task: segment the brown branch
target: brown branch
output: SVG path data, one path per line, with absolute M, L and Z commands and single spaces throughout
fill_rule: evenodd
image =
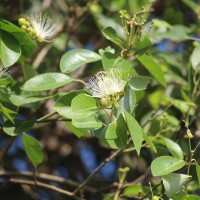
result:
M 48 183 L 44 183 L 37 181 L 36 182 L 34 181 L 26 180 L 22 179 L 10 178 L 10 179 L 5 182 L 8 183 L 13 183 L 22 185 L 26 185 L 35 186 L 47 189 L 52 190 L 65 195 L 68 196 L 73 197 L 78 200 L 84 200 L 84 199 L 73 195 L 75 194 L 66 190 L 64 190 L 53 185 L 47 184 Z M 4 184 L 6 183 L 4 182 L 0 182 Z
M 53 175 L 42 173 L 37 173 L 36 176 L 37 180 L 40 180 L 54 182 L 65 185 L 68 185 L 74 187 L 76 187 L 80 184 L 72 180 L 68 179 L 64 179 L 64 178 Z M 12 177 L 29 178 L 34 178 L 34 173 L 32 172 L 27 172 L 29 171 L 23 172 L 9 172 L 0 170 L 0 177 Z M 96 190 L 88 186 L 86 186 L 85 189 L 87 191 L 94 194 L 97 192 Z
M 81 190 L 82 188 L 86 186 L 86 183 L 87 185 L 89 181 L 95 176 L 98 171 L 102 168 L 110 161 L 114 159 L 117 155 L 121 153 L 123 149 L 121 149 L 111 152 L 110 156 L 105 159 L 104 162 L 102 162 L 89 176 L 85 179 L 86 180 L 82 182 L 73 192 L 75 194 Z
M 16 137 L 10 137 L 6 144 L 4 146 L 0 153 L 0 163 L 1 163 L 4 157 L 12 144 L 14 142 L 15 138 Z

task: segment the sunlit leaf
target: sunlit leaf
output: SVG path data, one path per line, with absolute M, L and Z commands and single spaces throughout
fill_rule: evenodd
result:
M 153 76 L 162 86 L 166 87 L 167 85 L 166 81 L 165 80 L 164 74 L 161 69 L 160 67 L 153 59 L 146 55 L 143 55 L 137 58 L 143 65 Z
M 92 51 L 83 49 L 75 49 L 68 52 L 63 55 L 60 61 L 60 68 L 63 73 L 72 71 L 76 69 L 85 64 L 95 62 L 101 60 L 101 56 L 98 54 Z
M 17 62 L 21 54 L 21 49 L 19 43 L 16 39 L 15 37 L 8 33 L 0 29 L 0 55 L 1 61 L 4 66 L 4 67 L 8 67 L 12 65 L 16 62 Z
M 140 151 L 142 144 L 143 139 L 142 134 L 143 131 L 141 127 L 138 123 L 133 116 L 126 111 L 124 111 L 125 116 L 127 125 L 128 127 L 129 132 L 131 136 L 135 147 L 138 154 L 139 156 L 140 152 Z
M 22 138 L 25 151 L 28 157 L 34 166 L 35 167 L 36 167 L 43 162 L 44 158 L 44 156 L 42 150 L 41 144 L 34 138 L 24 133 L 23 132 Z
M 107 27 L 103 29 L 102 32 L 105 38 L 111 41 L 117 45 L 121 47 L 123 46 L 123 45 L 122 41 L 118 38 L 117 33 L 112 27 Z
M 35 76 L 27 81 L 23 86 L 23 90 L 32 91 L 41 91 L 54 89 L 65 85 L 73 81 L 70 77 L 64 74 L 60 73 L 53 72 L 51 73 L 46 73 Z
M 185 161 L 181 159 L 175 158 L 177 157 L 167 156 L 163 156 L 159 157 L 154 160 L 153 161 L 151 165 L 151 169 L 153 176 L 162 176 L 173 172 L 181 168 L 186 165 Z
M 173 197 L 173 195 L 180 191 L 184 185 L 185 185 L 188 180 L 190 180 L 191 176 L 183 174 L 180 174 L 172 173 L 170 174 L 169 174 L 162 176 L 163 183 L 165 190 L 166 195 L 169 197 Z

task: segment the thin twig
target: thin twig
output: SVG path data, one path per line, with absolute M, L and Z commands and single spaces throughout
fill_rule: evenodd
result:
M 102 168 L 110 161 L 114 159 L 117 155 L 121 153 L 123 149 L 118 149 L 120 150 L 113 151 L 110 155 L 110 156 L 105 159 L 104 162 L 102 162 L 89 176 L 85 179 L 86 180 L 82 182 L 73 192 L 75 194 L 81 190 L 82 188 L 86 186 L 86 183 L 87 185 L 89 181 L 95 176 L 98 171 Z
M 16 137 L 10 137 L 6 144 L 4 146 L 0 153 L 0 163 L 1 163 L 4 157 L 12 144 L 14 142 L 15 138 Z
M 57 176 L 44 173 L 37 173 L 36 176 L 37 180 L 47 181 L 52 182 L 58 183 L 64 185 L 68 185 L 72 187 L 76 187 L 80 184 L 79 183 L 69 179 L 67 179 Z M 9 171 L 11 172 L 0 170 L 0 177 L 7 177 L 9 178 L 11 177 L 20 178 L 18 177 L 23 178 L 34 179 L 34 173 L 32 172 L 27 171 L 25 172 L 19 172 Z M 97 192 L 96 189 L 92 188 L 93 187 L 86 186 L 85 189 L 87 191 L 94 194 Z

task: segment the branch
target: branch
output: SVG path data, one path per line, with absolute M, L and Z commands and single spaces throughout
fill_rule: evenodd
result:
M 53 175 L 51 175 L 43 173 L 37 173 L 36 176 L 37 179 L 45 181 L 56 182 L 56 183 L 68 185 L 74 187 L 76 187 L 80 184 L 72 180 L 68 179 L 64 179 L 64 178 Z M 12 177 L 29 178 L 34 178 L 34 173 L 32 172 L 27 172 L 29 171 L 23 172 L 9 172 L 0 170 L 0 177 Z M 87 191 L 94 194 L 97 192 L 96 190 L 90 187 L 86 186 L 85 189 Z
M 4 157 L 12 144 L 14 142 L 15 138 L 16 137 L 10 137 L 6 144 L 4 146 L 0 153 L 0 163 L 1 163 Z
M 104 162 L 102 162 L 89 176 L 85 179 L 86 180 L 82 182 L 73 192 L 75 194 L 84 187 L 87 185 L 85 184 L 89 184 L 88 183 L 96 174 L 99 170 L 105 166 L 108 162 L 112 160 L 118 155 L 122 152 L 123 149 L 121 149 L 111 152 L 110 156 L 105 159 Z

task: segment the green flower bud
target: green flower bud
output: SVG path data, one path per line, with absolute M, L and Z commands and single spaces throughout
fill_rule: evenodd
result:
M 24 25 L 22 25 L 21 28 L 26 31 L 27 29 L 28 28 Z
M 19 18 L 18 21 L 19 25 L 24 26 L 22 25 L 26 25 L 26 21 L 27 22 L 25 18 Z

